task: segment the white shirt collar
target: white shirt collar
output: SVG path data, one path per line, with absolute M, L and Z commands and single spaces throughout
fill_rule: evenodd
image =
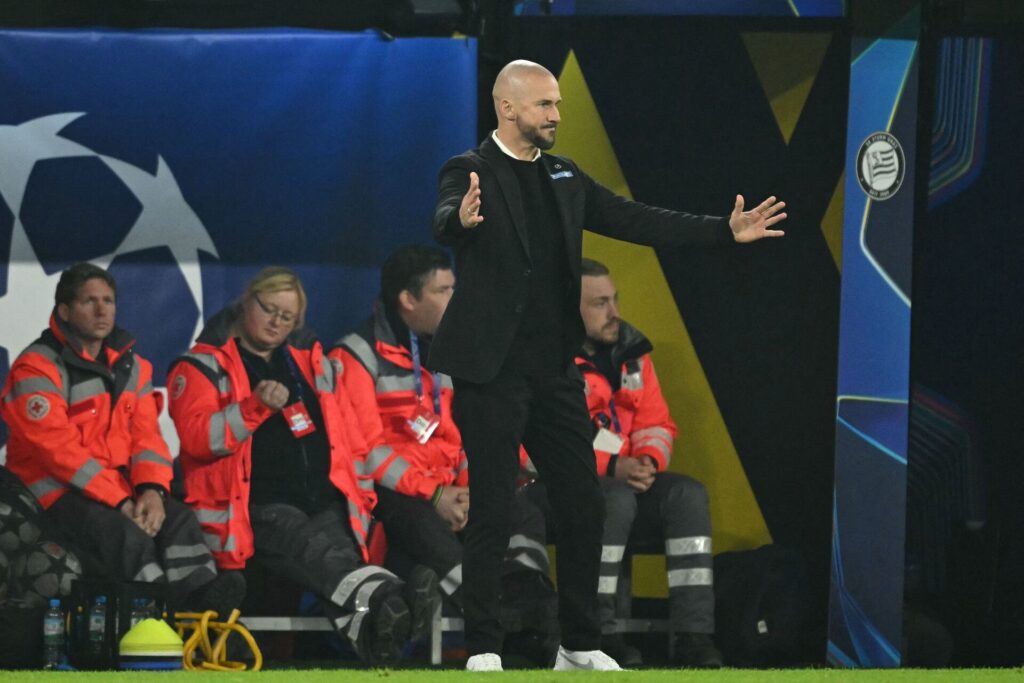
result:
M 498 137 L 496 130 L 492 132 L 491 136 L 502 152 L 515 159 L 520 160 Z M 541 150 L 537 147 L 535 150 L 535 156 L 528 161 L 532 162 L 537 161 L 541 155 Z

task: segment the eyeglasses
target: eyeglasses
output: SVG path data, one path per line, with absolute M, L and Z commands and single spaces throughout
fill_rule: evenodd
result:
M 285 325 L 294 325 L 297 321 L 297 315 L 290 312 L 283 312 L 275 306 L 264 304 L 257 294 L 253 294 L 253 298 L 264 314 L 272 320 L 275 319 Z

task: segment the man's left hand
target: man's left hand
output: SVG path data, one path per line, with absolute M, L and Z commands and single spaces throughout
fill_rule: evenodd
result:
M 754 209 L 750 211 L 744 211 L 744 199 L 741 195 L 737 195 L 734 209 L 729 220 L 729 224 L 736 242 L 751 242 L 766 237 L 779 237 L 784 235 L 784 231 L 769 229 L 774 225 L 788 217 L 786 213 L 779 213 L 785 206 L 785 202 L 778 202 L 774 196 L 768 198 Z
M 166 515 L 164 503 L 160 493 L 152 489 L 146 489 L 136 498 L 133 518 L 140 528 L 152 537 L 158 533 L 165 519 Z

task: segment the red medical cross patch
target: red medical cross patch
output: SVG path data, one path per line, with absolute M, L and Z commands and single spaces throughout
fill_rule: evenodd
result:
M 51 408 L 49 402 L 43 395 L 33 395 L 28 400 L 26 404 L 26 413 L 28 418 L 36 421 L 40 420 L 46 416 Z

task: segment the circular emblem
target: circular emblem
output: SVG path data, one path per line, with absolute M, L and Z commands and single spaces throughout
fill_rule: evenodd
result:
M 177 375 L 172 384 L 172 399 L 175 400 L 179 399 L 183 393 L 186 387 L 187 381 L 184 375 Z
M 26 403 L 26 413 L 28 418 L 35 421 L 43 419 L 48 413 L 50 409 L 50 404 L 47 398 L 42 395 L 37 394 L 30 397 Z
M 902 147 L 895 137 L 885 132 L 877 132 L 867 137 L 860 147 L 857 159 L 857 177 L 862 190 L 873 199 L 881 201 L 891 198 L 899 189 L 903 182 L 906 165 Z

